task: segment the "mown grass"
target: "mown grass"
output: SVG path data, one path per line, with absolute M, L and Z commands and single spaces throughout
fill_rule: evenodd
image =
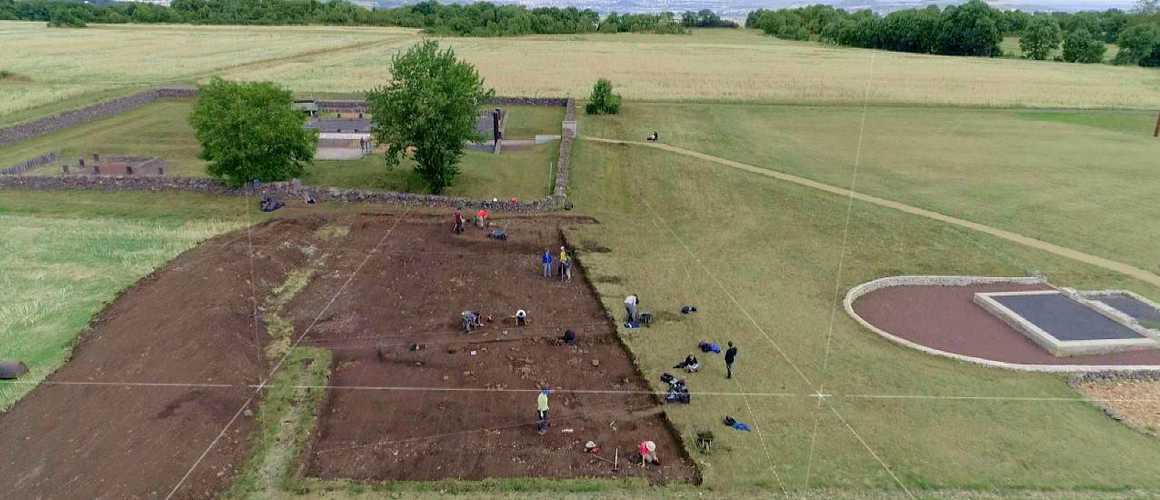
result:
M 0 359 L 22 360 L 31 369 L 21 382 L 39 382 L 67 360 L 77 337 L 97 312 L 123 290 L 173 257 L 204 240 L 242 226 L 245 220 L 239 200 L 177 195 L 118 195 L 79 193 L 36 193 L 0 190 L 0 290 Z M 36 386 L 23 384 L 0 384 L 0 410 L 4 410 Z
M 1150 136 L 1156 120 L 1155 112 L 1096 110 L 1003 110 L 870 106 L 836 107 L 627 103 L 616 117 L 585 118 L 581 128 L 584 135 L 641 141 L 652 130 L 659 129 L 662 142 L 847 188 L 851 185 L 851 167 L 858 162 L 857 191 L 944 213 L 1160 272 L 1160 250 L 1153 235 L 1160 233 L 1160 207 L 1156 183 L 1145 180 L 1155 178 L 1156 140 Z
M 61 163 L 76 165 L 80 156 L 90 157 L 92 153 L 108 155 L 156 156 L 170 163 L 166 175 L 205 177 L 206 162 L 198 158 L 200 147 L 187 118 L 194 104 L 192 100 L 170 100 L 151 104 L 123 114 L 54 133 L 0 149 L 0 165 L 9 165 L 52 151 L 59 151 L 61 158 L 55 165 L 48 165 L 29 172 L 30 175 L 58 175 Z M 467 151 L 461 162 L 462 174 L 448 190 L 448 194 L 475 198 L 530 199 L 546 196 L 549 192 L 548 176 L 551 163 L 556 162 L 559 142 L 552 142 L 527 148 L 510 148 L 500 155 L 471 150 Z M 414 162 L 405 159 L 398 169 L 387 169 L 380 153 L 360 160 L 318 161 L 309 166 L 302 180 L 310 185 L 416 192 L 425 192 L 425 185 L 413 172 Z M 535 106 L 514 106 L 509 119 L 508 136 L 514 138 L 529 138 L 536 134 L 559 134 L 563 108 Z
M 639 293 L 645 309 L 675 317 L 642 331 L 622 332 L 650 381 L 692 351 L 699 340 L 734 341 L 741 347 L 736 378 L 728 382 L 720 358 L 706 356 L 704 372 L 689 377 L 694 396 L 691 406 L 671 406 L 667 412 L 688 444 L 698 430 L 713 430 L 719 438 L 711 455 L 693 454 L 704 470 L 706 491 L 757 490 L 801 492 L 815 489 L 902 495 L 880 458 L 909 490 L 937 496 L 952 491 L 999 492 L 1013 496 L 1160 489 L 1160 445 L 1104 416 L 1097 408 L 1082 401 L 861 400 L 859 395 L 1005 396 L 1079 398 L 1062 377 L 990 369 L 933 357 L 889 343 L 860 328 L 835 305 L 847 288 L 878 277 L 903 274 L 1021 275 L 1042 272 L 1058 286 L 1125 287 L 1156 299 L 1160 290 L 1111 273 L 965 230 L 839 197 L 646 148 L 597 144 L 581 140 L 574 154 L 572 196 L 577 209 L 596 217 L 602 224 L 573 228 L 571 238 L 611 249 L 606 253 L 580 253 L 580 262 L 595 281 L 605 307 L 619 315 L 625 294 Z M 726 414 L 761 428 L 761 434 L 729 431 L 719 423 Z M 697 305 L 699 313 L 683 317 L 672 313 L 685 304 Z M 744 397 L 707 395 L 732 392 L 774 393 Z M 813 393 L 829 394 L 829 403 L 820 406 Z M 593 119 L 581 124 L 591 132 Z

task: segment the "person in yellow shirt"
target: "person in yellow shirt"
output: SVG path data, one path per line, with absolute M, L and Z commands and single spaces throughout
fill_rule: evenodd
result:
M 571 262 L 565 247 L 561 245 L 560 249 L 559 260 L 559 278 L 563 281 L 569 277 Z

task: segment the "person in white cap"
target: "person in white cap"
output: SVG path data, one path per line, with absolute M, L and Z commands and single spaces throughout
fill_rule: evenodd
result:
M 527 313 L 525 310 L 521 309 L 516 311 L 515 317 L 517 326 L 526 326 L 528 322 Z
M 642 465 L 650 464 L 660 465 L 659 459 L 656 453 L 656 444 L 652 441 L 642 441 L 639 446 L 639 450 L 642 457 Z

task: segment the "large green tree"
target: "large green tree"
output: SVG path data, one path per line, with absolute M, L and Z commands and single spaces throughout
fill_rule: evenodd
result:
M 1160 66 L 1160 23 L 1148 23 L 1131 26 L 1120 33 L 1117 42 L 1120 48 L 1115 59 L 1115 64 L 1136 64 L 1151 67 Z
M 233 186 L 238 186 L 255 179 L 265 182 L 286 180 L 300 176 L 313 158 L 318 134 L 304 128 L 303 116 L 292 107 L 293 98 L 290 91 L 268 82 L 231 82 L 216 77 L 207 84 L 200 87 L 198 100 L 190 119 L 202 148 L 200 157 L 209 162 L 208 173 Z
M 399 165 L 401 158 L 411 154 L 416 162 L 416 171 L 433 193 L 439 193 L 452 184 L 459 172 L 458 163 L 462 156 L 465 142 L 481 140 L 475 128 L 479 110 L 485 100 L 493 96 L 494 91 L 485 87 L 484 80 L 473 65 L 457 59 L 452 49 L 441 50 L 437 41 L 427 40 L 413 46 L 404 53 L 393 56 L 390 67 L 391 81 L 368 92 L 367 100 L 372 117 L 374 135 L 378 142 L 389 145 L 385 161 L 390 169 Z
M 947 7 L 943 14 L 937 46 L 939 54 L 991 57 L 1002 54 L 999 46 L 1002 38 L 996 19 L 999 13 L 981 0 L 971 0 L 959 6 Z
M 1097 63 L 1102 62 L 1106 49 L 1104 42 L 1098 39 L 1087 30 L 1082 27 L 1068 34 L 1064 42 L 1062 55 L 1064 60 L 1069 62 L 1086 63 Z
M 1021 34 L 1019 42 L 1022 51 L 1025 57 L 1036 60 L 1045 60 L 1052 52 L 1058 48 L 1061 40 L 1062 31 L 1058 22 L 1054 19 L 1045 15 L 1033 16 Z

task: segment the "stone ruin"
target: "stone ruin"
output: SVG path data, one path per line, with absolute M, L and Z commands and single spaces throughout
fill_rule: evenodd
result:
M 102 155 L 94 153 L 88 161 L 84 156 L 77 159 L 76 163 L 65 162 L 61 167 L 63 175 L 131 176 L 164 176 L 168 167 L 167 162 L 156 157 Z

